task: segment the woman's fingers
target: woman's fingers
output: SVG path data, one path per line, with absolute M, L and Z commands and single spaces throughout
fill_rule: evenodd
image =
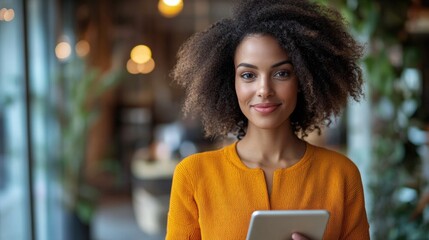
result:
M 302 235 L 298 233 L 293 233 L 292 235 L 292 239 L 295 240 L 309 240 L 309 239 Z

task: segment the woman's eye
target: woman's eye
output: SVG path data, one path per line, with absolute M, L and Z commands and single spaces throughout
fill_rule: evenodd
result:
M 254 74 L 247 72 L 242 74 L 241 73 L 241 77 L 244 79 L 250 79 L 254 78 Z
M 277 72 L 276 72 L 274 76 L 277 77 L 281 78 L 285 78 L 289 76 L 290 75 L 288 71 L 279 71 Z

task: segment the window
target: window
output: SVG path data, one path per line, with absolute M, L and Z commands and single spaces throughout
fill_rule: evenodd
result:
M 63 207 L 61 203 L 61 191 L 59 185 L 59 172 L 55 167 L 59 164 L 57 156 L 59 138 L 56 118 L 53 110 L 55 73 L 56 63 L 54 52 L 56 38 L 54 30 L 58 29 L 59 21 L 52 21 L 57 11 L 55 0 L 23 1 L 10 1 L 0 1 L 0 14 L 13 9 L 14 19 L 6 21 L 4 15 L 0 15 L 0 149 L 0 240 L 53 239 L 62 239 L 64 234 Z
M 29 239 L 30 229 L 29 193 L 27 169 L 27 160 L 26 156 L 27 150 L 26 144 L 25 117 L 25 90 L 24 88 L 25 82 L 23 43 L 22 8 L 19 1 L 9 1 L 6 7 L 0 6 L 2 10 L 3 16 L 0 22 L 0 97 L 0 239 Z M 14 13 L 14 19 L 5 20 L 5 11 L 11 11 L 12 9 Z

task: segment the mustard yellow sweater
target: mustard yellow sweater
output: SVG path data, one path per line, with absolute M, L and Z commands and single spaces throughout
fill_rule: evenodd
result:
M 328 240 L 343 239 L 357 239 L 362 240 L 369 239 L 369 227 L 365 210 L 363 190 L 359 171 L 353 162 L 341 154 L 322 148 L 307 143 L 307 149 L 302 159 L 292 167 L 276 170 L 273 179 L 272 194 L 268 196 L 263 170 L 249 168 L 240 161 L 236 151 L 236 142 L 219 150 L 200 153 L 188 157 L 181 161 L 176 168 L 174 175 L 168 216 L 167 233 L 166 239 L 196 239 L 245 240 L 252 212 L 256 210 L 327 209 L 330 213 L 330 217 L 324 238 Z

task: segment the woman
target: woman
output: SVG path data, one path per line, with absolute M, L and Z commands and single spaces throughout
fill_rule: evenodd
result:
M 330 212 L 330 218 L 323 239 L 369 239 L 369 230 L 364 203 L 363 190 L 359 171 L 352 161 L 338 153 L 309 144 L 303 140 L 308 133 L 328 124 L 332 116 L 338 115 L 346 104 L 349 96 L 358 101 L 361 95 L 362 76 L 358 63 L 361 53 L 361 48 L 346 31 L 343 21 L 337 12 L 304 0 L 242 0 L 236 6 L 232 18 L 222 20 L 203 32 L 197 33 L 184 44 L 178 54 L 178 61 L 172 75 L 176 82 L 186 88 L 185 112 L 198 114 L 201 118 L 207 135 L 214 137 L 235 133 L 239 140 L 221 149 L 192 155 L 180 162 L 174 173 L 167 227 L 167 239 L 245 239 L 252 211 L 259 210 L 326 209 Z M 302 234 L 294 233 L 291 239 L 307 239 Z

